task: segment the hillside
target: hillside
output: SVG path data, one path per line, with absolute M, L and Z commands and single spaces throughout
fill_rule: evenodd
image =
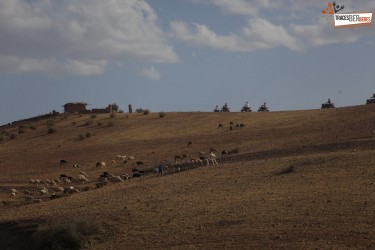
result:
M 91 249 L 125 249 L 164 248 L 185 249 L 191 248 L 210 249 L 267 249 L 284 248 L 288 249 L 315 248 L 373 248 L 375 244 L 375 184 L 375 105 L 368 105 L 335 109 L 258 113 L 167 113 L 163 119 L 156 113 L 144 114 L 118 114 L 113 119 L 107 114 L 95 115 L 62 115 L 51 118 L 0 128 L 0 200 L 5 201 L 6 205 L 0 204 L 0 232 L 3 236 L 0 242 L 22 249 L 22 244 L 15 240 L 7 222 L 46 225 L 83 218 L 97 222 L 100 226 L 100 233 L 91 240 Z M 102 172 L 107 171 L 117 175 L 132 174 L 132 168 L 145 169 L 155 167 L 162 159 L 174 163 L 174 155 L 187 154 L 198 159 L 198 152 L 208 152 L 211 147 L 217 149 L 219 166 L 204 166 L 159 177 L 153 174 L 98 188 L 94 188 Z M 90 183 L 78 185 L 81 193 L 50 201 L 49 195 L 39 196 L 44 202 L 39 204 L 31 204 L 23 199 L 23 191 L 27 189 L 37 195 L 38 187 L 29 185 L 29 179 L 58 179 L 61 174 L 75 176 L 81 170 L 88 174 Z M 135 160 L 123 164 L 115 155 L 134 156 Z M 221 151 L 238 149 L 239 153 L 221 157 Z M 21 192 L 15 197 L 10 196 L 10 188 L 15 188 Z M 94 166 L 99 161 L 104 161 L 108 165 L 105 169 Z M 230 130 L 229 123 L 245 125 Z M 59 165 L 61 159 L 67 160 L 68 165 Z M 144 165 L 136 166 L 136 161 L 143 161 Z M 80 164 L 80 169 L 73 168 L 72 164 Z M 187 147 L 189 140 L 193 147 Z M 48 133 L 49 126 L 54 129 Z M 17 136 L 10 140 L 12 134 Z

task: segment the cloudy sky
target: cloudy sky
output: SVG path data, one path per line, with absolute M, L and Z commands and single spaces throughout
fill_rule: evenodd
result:
M 238 111 L 247 100 L 254 109 L 266 101 L 271 111 L 319 108 L 329 97 L 337 106 L 362 105 L 375 91 L 375 26 L 352 28 L 333 28 L 333 16 L 322 15 L 321 11 L 327 7 L 327 1 L 224 0 L 0 0 L 0 124 L 49 112 L 53 110 L 61 111 L 64 103 L 81 101 L 91 104 L 88 108 L 99 108 L 115 102 L 125 111 L 130 103 L 135 108 L 147 108 L 153 111 L 212 111 L 216 104 L 221 106 L 227 101 L 232 111 Z M 342 0 L 335 3 L 346 6 L 343 11 L 375 11 L 374 0 Z

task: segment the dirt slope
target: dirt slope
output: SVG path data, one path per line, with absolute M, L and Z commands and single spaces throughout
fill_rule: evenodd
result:
M 125 249 L 164 248 L 185 249 L 189 248 L 212 249 L 268 249 L 281 248 L 290 249 L 331 248 L 336 249 L 351 248 L 356 249 L 373 248 L 375 244 L 374 220 L 375 202 L 375 106 L 368 105 L 328 110 L 318 110 L 260 113 L 166 113 L 166 118 L 160 118 L 156 112 L 148 115 L 134 114 L 119 114 L 114 118 L 104 115 L 63 116 L 19 125 L 0 129 L 4 139 L 0 144 L 0 197 L 7 205 L 0 204 L 0 221 L 27 221 L 39 224 L 51 224 L 57 221 L 67 221 L 82 217 L 101 223 L 100 235 L 91 240 L 91 249 Z M 16 188 L 21 192 L 26 189 L 31 190 L 36 196 L 38 187 L 28 185 L 30 178 L 55 179 L 62 173 L 74 176 L 82 170 L 89 174 L 90 183 L 77 185 L 81 188 L 94 186 L 103 170 L 118 174 L 130 174 L 137 160 L 146 163 L 138 168 L 154 167 L 162 160 L 174 161 L 174 156 L 185 154 L 197 158 L 200 151 L 208 152 L 210 147 L 217 149 L 219 166 L 206 166 L 159 177 L 152 175 L 134 179 L 50 201 L 48 196 L 40 196 L 45 201 L 40 204 L 28 204 L 23 198 L 23 193 L 11 198 L 9 188 Z M 136 159 L 123 165 L 115 155 L 133 155 Z M 221 157 L 221 151 L 239 148 L 239 154 Z M 97 169 L 94 164 L 98 161 L 106 161 L 107 169 Z M 246 127 L 230 129 L 229 122 L 242 124 Z M 55 127 L 56 133 L 47 134 L 47 125 Z M 58 164 L 61 159 L 67 160 L 69 164 L 62 166 Z M 14 140 L 7 139 L 12 132 L 18 135 Z M 0 231 L 9 232 L 9 227 L 0 227 Z M 71 168 L 74 163 L 80 164 L 80 169 Z M 89 132 L 90 138 L 80 139 L 80 135 L 85 137 Z M 186 147 L 191 140 L 193 147 Z M 217 128 L 221 122 L 225 128 Z

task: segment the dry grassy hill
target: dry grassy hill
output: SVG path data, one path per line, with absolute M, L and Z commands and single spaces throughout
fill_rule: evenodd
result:
M 335 109 L 260 113 L 168 113 L 161 119 L 157 113 L 143 114 L 118 114 L 113 118 L 107 115 L 63 115 L 52 118 L 26 122 L 0 129 L 0 200 L 4 201 L 0 206 L 0 243 L 10 249 L 24 248 L 25 241 L 19 241 L 16 235 L 30 236 L 34 225 L 50 226 L 79 219 L 96 222 L 99 232 L 90 239 L 91 249 L 142 249 L 147 248 L 254 249 L 367 248 L 375 248 L 375 105 L 367 105 Z M 140 168 L 154 167 L 162 160 L 174 161 L 174 156 L 185 154 L 198 158 L 198 151 L 208 152 L 210 147 L 217 149 L 219 166 L 206 166 L 162 176 L 150 175 L 94 189 L 100 175 L 104 170 L 114 174 L 130 174 L 137 160 L 146 164 Z M 84 171 L 89 175 L 90 183 L 77 185 L 80 190 L 93 189 L 55 200 L 49 200 L 50 195 L 38 196 L 37 187 L 28 185 L 30 179 L 58 179 L 61 173 L 74 176 L 80 171 Z M 22 197 L 26 188 L 43 200 L 41 204 L 31 204 Z M 134 161 L 123 164 L 115 155 L 130 155 L 135 157 Z M 239 149 L 239 153 L 221 157 L 221 150 Z M 106 161 L 107 169 L 98 169 L 94 164 L 99 161 Z M 229 122 L 244 124 L 242 128 L 229 129 Z M 11 187 L 21 191 L 14 198 L 9 195 Z M 59 165 L 61 159 L 68 160 L 68 165 Z M 73 169 L 72 164 L 80 164 L 80 169 Z M 193 147 L 186 147 L 190 140 Z

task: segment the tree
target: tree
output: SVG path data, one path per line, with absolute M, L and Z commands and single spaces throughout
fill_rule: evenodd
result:
M 118 112 L 119 108 L 119 106 L 115 103 L 112 104 L 112 109 L 114 112 Z

